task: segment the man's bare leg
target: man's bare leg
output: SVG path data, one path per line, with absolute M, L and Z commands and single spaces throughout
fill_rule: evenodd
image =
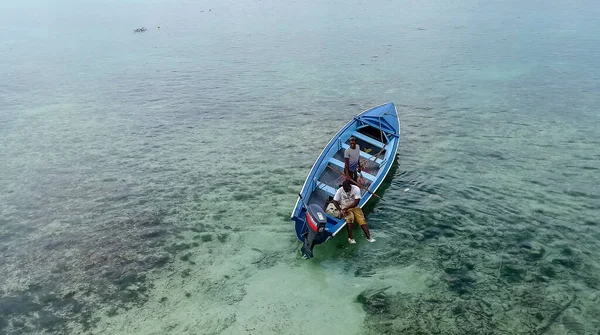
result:
M 370 239 L 371 238 L 368 226 L 367 224 L 363 224 L 365 225 L 361 225 L 361 227 L 367 239 Z
M 348 234 L 348 238 L 350 239 L 354 238 L 352 236 L 352 231 L 353 227 L 352 222 L 348 222 L 347 220 L 346 227 L 347 225 Z

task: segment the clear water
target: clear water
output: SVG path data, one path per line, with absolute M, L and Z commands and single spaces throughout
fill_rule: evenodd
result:
M 539 1 L 302 1 L 71 1 L 5 1 L 0 7 L 0 333 L 181 334 L 374 334 L 378 333 L 503 334 L 596 334 L 600 328 L 600 112 L 600 23 L 600 7 L 594 0 L 558 3 Z M 299 190 L 315 158 L 333 134 L 355 114 L 390 100 L 398 105 L 403 134 L 397 168 L 383 197 L 366 216 L 377 243 L 348 246 L 344 234 L 316 250 L 315 260 L 302 261 L 289 216 Z M 132 33 L 143 25 L 147 32 Z

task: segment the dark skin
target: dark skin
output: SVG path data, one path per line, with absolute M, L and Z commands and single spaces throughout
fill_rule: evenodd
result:
M 361 199 L 355 199 L 353 203 L 344 208 L 342 208 L 340 203 L 333 199 L 333 203 L 343 217 L 347 216 L 347 210 L 354 207 L 357 207 Z M 348 238 L 350 239 L 354 238 L 352 237 L 353 223 L 348 221 L 346 224 L 348 232 Z M 367 224 L 361 225 L 361 227 L 367 239 L 371 238 L 369 230 Z M 350 192 L 352 186 L 348 183 L 344 183 L 343 188 L 346 193 Z
M 345 174 L 347 179 L 351 179 L 350 173 L 349 170 L 349 158 L 345 158 L 345 163 L 344 172 Z M 356 142 L 355 140 L 351 140 L 350 143 L 350 148 L 355 149 L 356 147 Z M 359 174 L 361 171 L 361 167 L 359 163 L 357 170 Z

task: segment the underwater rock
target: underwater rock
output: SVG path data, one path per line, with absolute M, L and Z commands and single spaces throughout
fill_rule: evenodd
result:
M 435 227 L 429 227 L 425 229 L 422 234 L 427 239 L 435 238 L 439 236 L 443 233 L 442 229 Z
M 479 240 L 474 240 L 470 242 L 469 245 L 472 248 L 479 248 L 483 247 L 483 241 Z
M 115 283 L 118 287 L 122 289 L 126 289 L 131 286 L 133 285 L 138 286 L 142 283 L 146 281 L 146 277 L 145 274 L 143 274 L 129 273 L 116 280 Z
M 390 288 L 388 287 L 380 289 L 374 290 L 368 290 L 364 291 L 357 296 L 357 301 L 363 305 L 363 308 L 366 312 L 374 314 L 380 314 L 389 313 L 389 303 L 387 295 L 383 292 Z
M 531 241 L 532 242 L 525 242 L 521 244 L 521 250 L 526 253 L 531 260 L 537 260 L 542 258 L 545 253 L 545 250 L 543 246 L 539 243 Z
M 18 292 L 11 292 L 11 294 L 0 297 L 0 323 L 6 322 L 5 325 L 0 324 L 0 334 L 4 334 L 3 329 L 11 324 L 13 329 L 7 333 L 11 334 L 31 333 L 66 334 L 69 326 L 69 322 L 77 322 L 81 324 L 85 327 L 90 325 L 94 321 L 89 318 L 90 313 L 88 305 L 81 301 L 74 299 L 76 292 L 60 293 L 46 286 L 35 284 L 22 291 Z
M 494 319 L 497 315 L 492 315 L 494 307 L 492 297 L 485 301 L 477 299 L 466 299 L 462 297 L 450 296 L 437 292 L 430 294 L 392 294 L 386 295 L 386 302 L 389 308 L 389 313 L 371 313 L 366 309 L 368 315 L 364 324 L 373 334 L 442 334 L 446 335 L 473 334 L 502 334 L 496 331 L 498 325 Z
M 586 285 L 591 288 L 595 290 L 596 290 L 600 289 L 600 279 L 593 275 L 589 276 L 587 276 L 583 277 L 583 280 Z
M 164 236 L 167 234 L 167 231 L 163 229 L 152 229 L 154 230 L 150 230 L 141 234 L 140 237 L 144 239 L 150 239 L 159 237 Z
M 446 280 L 449 286 L 450 290 L 451 290 L 459 294 L 464 294 L 469 293 L 472 289 L 473 284 L 477 281 L 477 278 L 473 272 L 465 270 L 461 270 L 456 272 L 449 276 L 448 276 Z
M 161 252 L 156 254 L 145 257 L 142 261 L 144 268 L 149 269 L 161 267 L 168 263 L 171 259 L 171 258 L 169 254 L 165 252 Z
M 578 265 L 578 261 L 573 257 L 563 256 L 559 256 L 555 258 L 554 258 L 551 263 L 554 264 L 562 265 L 563 267 L 571 269 L 575 269 Z
M 454 237 L 455 235 L 454 231 L 450 229 L 445 229 L 442 231 L 443 235 L 443 236 L 448 237 Z
M 450 261 L 445 261 L 442 263 L 444 271 L 448 274 L 454 274 L 459 272 L 459 271 L 463 270 L 463 266 L 459 262 L 452 260 Z
M 533 335 L 539 335 L 544 334 L 557 319 L 562 313 L 568 309 L 575 300 L 576 296 L 575 295 L 563 304 L 553 313 L 544 319 L 531 333 Z
M 515 264 L 508 264 L 504 263 L 500 269 L 500 276 L 504 279 L 508 281 L 508 282 L 515 283 L 522 281 L 527 271 L 527 270 L 522 268 L 519 266 Z
M 403 229 L 399 229 L 396 233 L 395 240 L 401 241 L 401 243 L 412 242 L 416 241 L 415 240 L 415 233 L 408 231 L 410 230 Z
M 479 306 L 481 310 L 485 315 L 489 317 L 493 316 L 492 306 L 491 302 L 490 302 L 485 299 L 481 299 L 479 302 Z
M 501 315 L 499 314 L 504 313 L 504 307 L 500 303 L 496 301 L 492 301 L 490 306 L 491 311 L 496 315 Z
M 375 274 L 375 272 L 372 267 L 371 265 L 363 265 L 365 266 L 360 266 L 355 270 L 354 275 L 356 277 L 370 277 Z
M 572 334 L 583 335 L 585 334 L 585 326 L 581 323 L 575 318 L 571 316 L 566 315 L 562 318 L 561 322 L 565 328 L 569 330 L 569 334 L 574 333 Z
M 418 232 L 414 232 L 416 233 L 413 233 L 413 238 L 417 241 L 421 241 L 425 239 L 425 236 L 422 234 Z
M 188 243 L 174 243 L 170 246 L 168 246 L 164 248 L 167 252 L 174 253 L 175 253 L 193 248 L 194 246 L 192 242 L 192 244 Z
M 105 311 L 105 315 L 109 317 L 117 316 L 118 312 L 117 308 L 113 307 L 111 307 L 106 310 Z
M 427 278 L 425 282 L 425 285 L 430 288 L 436 286 L 437 282 L 437 281 L 432 278 Z
M 455 255 L 455 250 L 449 246 L 445 245 L 441 245 L 443 246 L 438 247 L 437 252 L 441 259 L 447 260 L 451 258 L 454 253 Z
M 561 249 L 561 254 L 567 256 L 571 256 L 575 254 L 580 254 L 581 252 L 580 250 L 573 248 L 569 246 L 564 246 L 562 250 Z
M 554 268 L 550 265 L 548 264 L 546 265 L 542 265 L 540 268 L 540 272 L 543 278 L 544 277 L 549 278 L 553 278 L 556 276 L 556 272 Z

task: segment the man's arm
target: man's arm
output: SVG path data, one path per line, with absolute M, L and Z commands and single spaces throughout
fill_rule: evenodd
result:
M 349 159 L 347 156 L 345 159 L 344 169 L 344 173 L 346 176 L 350 176 L 349 171 Z
M 359 154 L 358 160 L 357 163 L 357 169 L 358 173 L 361 173 L 362 168 L 361 167 L 361 159 L 360 155 L 361 149 L 360 151 L 360 146 L 357 144 L 356 146 L 358 150 Z

